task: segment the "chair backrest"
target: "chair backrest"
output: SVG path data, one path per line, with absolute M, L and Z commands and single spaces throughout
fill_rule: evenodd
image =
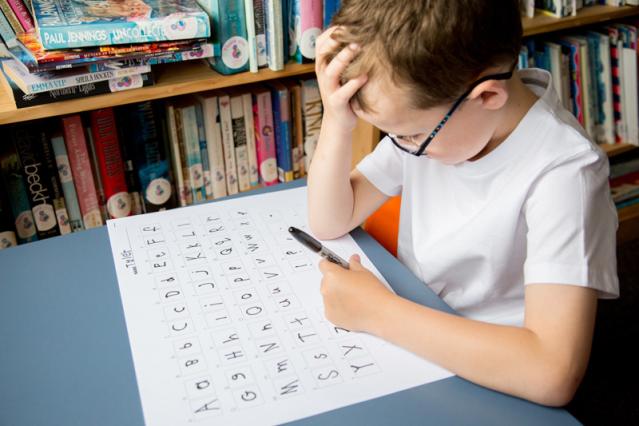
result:
M 397 255 L 397 248 L 400 212 L 401 196 L 397 196 L 391 198 L 385 203 L 364 222 L 363 228 L 385 248 L 396 257 Z

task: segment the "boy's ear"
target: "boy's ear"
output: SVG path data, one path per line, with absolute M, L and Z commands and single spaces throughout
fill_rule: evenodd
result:
M 505 81 L 494 80 L 490 80 L 482 83 L 474 89 L 469 96 L 468 99 L 478 101 L 483 108 L 490 110 L 497 110 L 502 108 L 506 103 L 509 97 L 509 95 Z

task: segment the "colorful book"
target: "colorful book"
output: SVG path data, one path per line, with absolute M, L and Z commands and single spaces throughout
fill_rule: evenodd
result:
M 128 44 L 133 43 L 146 43 L 158 41 L 203 38 L 210 37 L 209 17 L 193 0 L 150 0 L 136 3 L 136 8 L 125 2 L 106 2 L 99 0 L 33 0 L 33 10 L 39 36 L 45 49 L 63 49 L 96 46 Z
M 268 65 L 267 57 L 266 28 L 264 5 L 265 0 L 253 0 L 254 8 L 255 38 L 256 36 L 257 55 L 258 67 L 263 67 Z
M 0 177 L 7 194 L 14 221 L 16 231 L 19 243 L 24 243 L 38 240 L 37 230 L 27 191 L 26 182 L 23 177 L 22 167 L 18 153 L 13 143 L 4 143 L 0 145 Z
M 83 84 L 115 79 L 146 73 L 151 71 L 151 67 L 147 65 L 123 68 L 118 70 L 109 70 L 101 72 L 87 73 L 81 68 L 52 72 L 35 73 L 31 74 L 27 72 L 14 60 L 2 61 L 3 70 L 12 81 L 26 94 L 30 94 L 43 92 L 75 86 Z
M 207 150 L 209 166 L 211 171 L 213 198 L 219 198 L 227 195 L 224 158 L 224 154 L 221 130 L 220 116 L 218 106 L 218 97 L 213 93 L 207 93 L 196 96 L 202 108 L 204 127 L 207 144 Z
M 24 31 L 24 30 L 17 17 L 9 5 L 8 1 L 0 1 L 0 10 L 10 25 L 13 30 L 15 34 L 17 34 Z
M 623 99 L 622 114 L 625 118 L 625 125 L 626 143 L 634 145 L 639 145 L 639 115 L 637 91 L 637 30 L 634 26 L 622 24 L 615 24 L 620 32 L 623 43 L 623 48 L 621 53 L 623 57 L 622 81 L 623 85 L 622 90 L 624 94 Z
M 269 68 L 274 71 L 279 71 L 284 69 L 285 60 L 285 56 L 289 57 L 284 51 L 284 23 L 282 9 L 282 0 L 264 0 L 265 22 L 266 26 L 267 60 Z
M 91 111 L 90 116 L 92 136 L 97 158 L 98 169 L 104 190 L 108 217 L 112 219 L 130 216 L 132 205 L 126 182 L 124 164 L 119 143 L 114 112 L 112 108 L 105 108 Z
M 16 34 L 9 22 L 0 10 L 0 36 L 2 40 L 8 48 L 16 47 L 18 43 L 17 41 Z
M 323 20 L 322 17 L 322 0 L 292 0 L 291 21 L 294 31 L 294 37 L 291 41 L 292 45 L 290 50 L 294 52 L 292 56 L 297 63 L 310 62 L 315 59 L 315 41 L 322 31 Z
M 239 191 L 245 191 L 250 189 L 250 175 L 249 177 L 250 168 L 248 151 L 246 127 L 245 123 L 243 101 L 242 95 L 235 94 L 230 97 L 230 108 L 234 147 L 238 180 L 238 187 Z
M 335 14 L 339 9 L 341 5 L 341 0 L 323 0 L 323 27 L 327 28 L 331 26 L 332 19 Z M 527 2 L 529 5 L 527 10 L 534 15 L 534 0 L 530 0 Z
M 305 168 L 303 152 L 304 152 L 304 137 L 301 96 L 301 85 L 293 81 L 285 81 L 285 84 L 289 91 L 291 103 L 291 122 L 292 128 L 291 133 L 292 137 L 291 146 L 291 154 L 293 165 L 294 179 L 297 179 L 301 177 L 305 174 Z
M 95 183 L 91 166 L 91 162 L 86 142 L 84 128 L 80 116 L 76 114 L 62 118 L 64 138 L 66 144 L 69 161 L 74 180 L 84 226 L 87 229 L 102 226 L 103 224 Z
M 244 0 L 245 19 L 247 31 L 247 35 L 249 56 L 249 72 L 258 73 L 258 52 L 256 30 L 254 0 Z
M 30 31 L 34 30 L 34 24 L 33 19 L 28 9 L 22 0 L 7 0 L 11 9 L 14 13 L 24 31 Z
M 620 39 L 618 29 L 611 26 L 606 28 L 609 37 L 610 47 L 612 82 L 613 104 L 613 110 L 615 130 L 615 139 L 616 143 L 621 143 L 625 141 L 625 136 L 623 119 L 622 114 L 622 103 L 623 95 L 622 90 L 621 69 L 623 68 L 621 64 L 621 52 L 623 49 L 623 44 Z
M 177 206 L 170 173 L 170 161 L 167 142 L 162 131 L 164 124 L 163 115 L 156 104 L 148 101 L 140 103 L 122 106 L 116 109 L 116 119 L 120 137 L 121 146 L 126 147 L 135 172 L 140 191 L 143 196 L 143 212 L 148 213 L 172 208 Z M 132 132 L 128 129 L 135 129 L 138 131 Z
M 35 221 L 39 239 L 43 239 L 60 235 L 53 199 L 54 195 L 49 172 L 42 157 L 39 140 L 43 136 L 41 127 L 31 124 L 20 124 L 10 128 L 9 133 L 20 159 L 23 175 L 26 183 L 27 193 Z
M 210 62 L 212 67 L 220 73 L 227 75 L 247 71 L 249 66 L 249 58 L 250 54 L 246 24 L 246 18 L 244 6 L 244 0 L 227 0 L 223 1 L 215 0 L 198 0 L 199 3 L 210 16 L 213 24 L 213 38 L 214 44 L 218 46 L 219 51 L 216 51 L 216 60 Z
M 273 105 L 273 114 L 274 132 L 276 147 L 276 152 L 278 175 L 279 182 L 288 182 L 294 180 L 294 170 L 292 156 L 292 128 L 290 95 L 287 88 L 281 83 L 276 81 L 270 83 L 271 93 Z
M 102 181 L 102 176 L 99 170 L 100 170 L 99 162 L 97 152 L 95 148 L 95 144 L 93 141 L 93 133 L 90 126 L 90 121 L 88 116 L 86 119 L 86 123 L 88 123 L 85 128 L 85 136 L 87 143 L 91 168 L 95 184 L 95 188 L 98 200 L 98 204 L 102 220 L 104 223 L 109 217 L 107 210 L 107 200 Z
M 221 94 L 218 98 L 218 104 L 220 116 L 220 122 L 222 138 L 222 144 L 224 152 L 227 192 L 230 196 L 239 192 L 238 178 L 238 173 L 235 150 L 235 144 L 233 138 L 233 126 L 230 97 L 226 94 Z
M 198 130 L 197 117 L 195 103 L 185 103 L 180 106 L 181 125 L 182 135 L 185 151 L 186 164 L 189 177 L 190 187 L 193 203 L 199 203 L 206 200 L 206 192 L 204 184 L 204 178 Z
M 253 94 L 253 115 L 255 130 L 257 160 L 260 179 L 261 184 L 268 186 L 278 183 L 276 151 L 273 129 L 273 119 L 271 93 L 267 88 L 258 88 Z
M 83 223 L 75 187 L 63 136 L 60 134 L 54 134 L 50 140 L 55 157 L 59 180 L 61 184 L 67 210 L 71 231 L 74 232 L 84 229 Z
M 575 116 L 582 125 L 584 124 L 583 95 L 581 69 L 581 61 L 579 44 L 569 38 L 562 38 L 557 42 L 564 47 L 569 55 L 570 60 L 569 65 L 571 80 L 571 89 L 572 111 Z
M 201 104 L 199 102 L 195 102 L 194 104 L 196 116 L 198 135 L 198 140 L 202 165 L 204 183 L 205 199 L 209 200 L 213 199 L 213 192 L 211 172 L 209 161 L 207 141 L 206 137 L 204 117 Z
M 317 80 L 313 79 L 301 80 L 301 92 L 302 118 L 304 130 L 304 158 L 305 170 L 308 170 L 311 161 L 318 141 L 322 120 L 322 103 L 319 91 Z

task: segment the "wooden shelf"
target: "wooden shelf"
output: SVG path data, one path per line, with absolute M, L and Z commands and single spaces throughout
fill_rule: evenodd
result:
M 283 71 L 274 72 L 268 69 L 261 70 L 257 73 L 247 72 L 228 76 L 224 76 L 212 70 L 205 61 L 199 60 L 174 64 L 158 65 L 153 67 L 156 79 L 156 84 L 149 87 L 65 101 L 25 108 L 17 109 L 11 94 L 7 92 L 7 84 L 0 93 L 0 125 L 85 111 L 101 108 L 174 96 L 259 82 L 263 81 L 312 73 L 314 69 L 314 64 L 288 64 Z
M 617 243 L 620 244 L 634 240 L 639 239 L 639 204 L 635 204 L 618 210 L 619 226 L 617 233 Z
M 602 149 L 608 156 L 608 157 L 612 157 L 634 149 L 639 148 L 638 146 L 627 144 L 602 144 L 599 145 Z
M 628 6 L 618 7 L 610 6 L 597 5 L 586 7 L 580 10 L 576 16 L 561 18 L 556 18 L 539 14 L 532 18 L 523 17 L 522 21 L 524 29 L 524 36 L 530 36 L 573 28 L 634 16 L 639 16 L 639 7 L 635 6 Z

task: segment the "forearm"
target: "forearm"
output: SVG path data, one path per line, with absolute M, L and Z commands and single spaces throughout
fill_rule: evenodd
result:
M 393 295 L 390 303 L 385 306 L 372 324 L 370 331 L 386 340 L 405 348 L 435 363 L 468 380 L 489 388 L 546 405 L 563 405 L 569 401 L 580 381 L 582 372 L 575 370 L 568 359 L 564 364 L 557 355 L 546 349 L 543 343 L 534 332 L 526 328 L 513 327 L 490 324 L 448 314 L 428 308 Z
M 349 231 L 348 226 L 352 218 L 354 201 L 353 190 L 350 181 L 350 177 L 352 153 L 352 132 L 334 125 L 330 119 L 325 119 L 322 124 L 319 139 L 308 174 L 308 200 L 309 222 L 311 229 L 319 238 L 326 239 L 335 238 Z

